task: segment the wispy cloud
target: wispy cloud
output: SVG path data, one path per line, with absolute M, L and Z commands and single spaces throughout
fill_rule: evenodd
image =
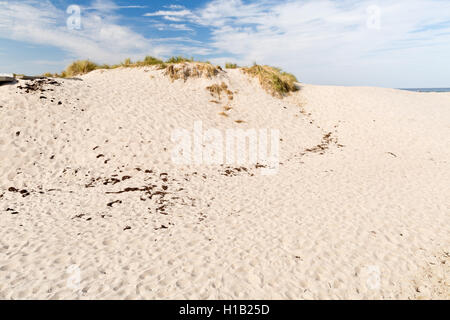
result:
M 152 24 L 153 27 L 158 29 L 160 31 L 188 31 L 192 32 L 195 30 L 190 27 L 189 27 L 185 24 L 165 23 L 164 23 L 157 22 Z
M 306 0 L 244 2 L 239 0 L 216 0 L 209 3 L 191 18 L 191 22 L 210 28 L 212 36 L 210 44 L 220 56 L 216 61 L 222 61 L 228 57 L 242 63 L 263 62 L 282 66 L 300 75 L 319 82 L 324 73 L 328 73 L 326 78 L 338 83 L 347 70 L 348 83 L 353 83 L 352 74 L 360 76 L 361 70 L 366 70 L 369 81 L 377 82 L 380 68 L 392 73 L 390 70 L 412 68 L 419 63 L 428 63 L 434 52 L 433 47 L 450 54 L 450 28 L 447 22 L 450 20 L 450 2 L 441 0 L 404 0 L 394 1 L 380 0 L 376 2 L 365 0 L 360 1 Z M 423 54 L 428 48 L 430 53 Z
M 82 8 L 85 10 L 95 10 L 103 12 L 109 12 L 121 9 L 142 9 L 147 8 L 147 6 L 137 5 L 126 5 L 128 6 L 117 5 L 114 1 L 110 0 L 96 0 L 92 2 L 90 6 L 86 6 Z
M 117 6 L 111 1 L 99 0 L 95 1 L 88 6 L 89 10 L 82 10 L 81 30 L 71 30 L 66 26 L 67 13 L 63 10 L 57 8 L 48 0 L 42 1 L 16 1 L 0 2 L 0 38 L 11 39 L 36 44 L 53 46 L 65 50 L 72 58 L 88 58 L 99 62 L 114 63 L 126 57 L 139 58 L 145 55 L 166 56 L 173 54 L 179 47 L 172 44 L 167 46 L 161 41 L 154 41 L 134 31 L 129 27 L 118 22 L 120 17 L 113 12 L 123 7 Z M 193 30 L 184 24 L 171 24 L 167 27 L 175 30 L 190 31 Z
M 186 8 L 182 5 L 178 5 L 173 4 L 169 5 L 165 5 L 164 7 L 170 9 L 182 9 Z
M 365 47 L 367 52 L 374 49 L 387 48 L 398 41 L 412 41 L 411 45 L 422 43 L 424 39 L 431 43 L 442 40 L 433 36 L 437 33 L 449 28 L 442 23 L 450 19 L 450 2 L 439 0 L 419 0 L 397 1 L 393 4 L 389 1 L 378 1 L 380 12 L 380 29 L 370 28 L 368 24 L 369 16 L 367 9 L 372 5 L 372 1 L 340 1 L 324 0 L 314 1 L 292 0 L 284 3 L 268 1 L 246 4 L 239 0 L 215 0 L 198 12 L 193 22 L 211 27 L 213 36 L 213 45 L 219 49 L 236 54 L 253 55 L 249 51 L 257 50 L 256 55 L 269 55 L 275 50 L 277 57 L 281 51 L 288 52 L 286 48 L 301 49 L 324 47 L 335 48 L 341 46 L 346 46 Z M 441 28 L 426 28 L 419 32 L 413 33 L 414 30 L 419 30 L 430 24 L 436 25 L 441 22 Z M 261 45 L 273 49 L 268 51 L 260 48 Z
M 132 58 L 150 54 L 163 57 L 174 54 L 201 55 L 214 62 L 234 61 L 244 65 L 255 61 L 279 66 L 297 74 L 300 79 L 317 83 L 394 85 L 403 81 L 408 82 L 404 86 L 416 86 L 407 81 L 420 77 L 431 83 L 434 79 L 445 81 L 445 74 L 450 74 L 450 65 L 447 60 L 450 50 L 450 0 L 340 0 L 258 0 L 207 0 L 203 6 L 193 7 L 171 4 L 149 10 L 137 5 L 119 5 L 112 0 L 95 0 L 82 8 L 82 29 L 72 31 L 66 27 L 67 12 L 55 7 L 50 0 L 37 1 L 29 0 L 0 2 L 0 37 L 33 44 L 53 46 L 66 51 L 69 58 L 89 58 L 102 62 L 115 62 L 128 56 Z M 138 17 L 131 18 L 124 13 L 137 11 L 123 9 L 142 9 Z
M 192 15 L 192 12 L 189 10 L 183 10 L 173 11 L 162 10 L 158 11 L 149 13 L 145 13 L 144 16 L 175 16 L 182 17 L 190 15 Z
M 0 3 L 0 21 L 3 21 L 5 26 L 0 29 L 0 37 L 4 38 L 29 42 L 37 44 L 54 46 L 65 50 L 75 57 L 83 57 L 105 61 L 117 61 L 118 57 L 122 57 L 128 54 L 138 54 L 143 52 L 164 53 L 165 47 L 153 47 L 148 39 L 126 27 L 114 23 L 112 18 L 101 18 L 96 11 L 85 13 L 82 18 L 82 30 L 70 30 L 66 25 L 67 16 L 65 11 L 59 10 L 48 1 L 35 2 L 29 1 L 21 1 L 19 2 Z
M 183 21 L 183 19 L 178 17 L 168 16 L 164 16 L 164 19 L 169 21 L 178 22 Z

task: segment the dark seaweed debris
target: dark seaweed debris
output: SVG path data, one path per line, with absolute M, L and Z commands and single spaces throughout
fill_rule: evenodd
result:
M 57 80 L 47 79 L 37 79 L 39 80 L 35 80 L 25 83 L 24 86 L 19 85 L 17 88 L 21 90 L 25 91 L 25 93 L 36 92 L 44 92 L 48 90 L 53 91 L 52 89 L 45 89 L 44 87 L 48 85 L 59 86 L 62 84 L 56 81 Z
M 11 187 L 7 190 L 10 192 L 16 193 L 20 193 L 24 198 L 30 195 L 30 192 L 27 190 L 26 189 L 20 190 L 13 187 Z

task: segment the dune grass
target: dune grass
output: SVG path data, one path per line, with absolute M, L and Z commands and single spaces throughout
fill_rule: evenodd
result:
M 229 96 L 228 97 L 229 100 L 233 100 L 233 92 L 230 90 L 229 90 L 227 85 L 223 82 L 219 85 L 220 84 L 214 84 L 210 86 L 206 87 L 206 91 L 207 90 L 210 92 L 211 96 L 218 98 L 218 100 L 221 100 L 222 96 L 222 93 L 224 93 Z
M 130 68 L 135 67 L 156 66 L 160 69 L 165 69 L 165 74 L 169 76 L 172 81 L 179 79 L 186 80 L 191 77 L 202 77 L 211 78 L 223 71 L 221 67 L 213 65 L 208 62 L 202 62 L 180 56 L 171 57 L 165 61 L 151 56 L 146 56 L 143 60 L 134 62 L 129 57 L 119 64 L 113 65 L 99 65 L 89 60 L 78 60 L 70 64 L 64 71 L 59 74 L 45 73 L 44 77 L 69 78 L 85 74 L 95 70 L 102 69 Z M 251 67 L 240 67 L 234 63 L 225 63 L 226 69 L 242 69 L 244 73 L 249 75 L 258 79 L 262 87 L 273 96 L 281 98 L 289 93 L 299 90 L 294 83 L 298 82 L 295 76 L 278 68 L 265 65 L 257 65 L 256 63 Z M 217 89 L 215 93 L 220 97 L 220 93 L 224 91 L 228 94 L 229 100 L 233 100 L 233 93 L 225 88 L 218 88 L 211 90 Z
M 102 69 L 109 70 L 107 69 L 126 68 L 138 67 L 153 66 L 157 65 L 164 69 L 166 66 L 163 61 L 157 58 L 150 56 L 146 56 L 143 61 L 139 61 L 133 62 L 129 57 L 119 64 L 111 65 L 105 64 L 99 65 L 89 60 L 78 60 L 70 64 L 65 70 L 60 73 L 45 73 L 42 75 L 46 77 L 63 78 L 68 78 L 81 75 L 86 74 L 92 71 Z
M 185 81 L 189 78 L 201 78 L 199 77 L 211 78 L 219 74 L 221 68 L 208 63 L 200 62 L 195 62 L 189 61 L 192 63 L 171 63 L 165 67 L 165 74 L 173 81 L 180 79 L 182 79 Z
M 139 66 L 147 66 L 160 65 L 164 65 L 164 62 L 161 60 L 157 58 L 150 56 L 146 56 L 143 61 L 138 61 L 137 64 Z
M 67 67 L 65 71 L 63 71 L 62 77 L 71 77 L 88 73 L 94 70 L 98 69 L 99 66 L 95 63 L 88 60 L 79 60 L 74 62 Z
M 121 64 L 122 67 L 132 67 L 134 64 L 131 59 L 132 58 L 126 58 Z
M 228 62 L 225 64 L 225 68 L 228 69 L 236 69 L 240 67 L 237 65 L 238 64 Z
M 265 65 L 263 66 L 255 64 L 251 67 L 242 69 L 247 74 L 258 79 L 262 87 L 268 92 L 274 96 L 278 97 L 282 97 L 291 92 L 297 91 L 298 89 L 294 83 L 298 81 L 295 76 L 289 73 L 283 72 L 281 69 Z
M 68 78 L 73 77 L 78 75 L 82 75 L 101 68 L 106 68 L 106 65 L 100 66 L 95 63 L 88 60 L 77 60 L 70 64 L 65 70 L 58 74 L 59 73 L 45 73 L 41 76 L 47 77 L 60 78 Z
M 192 58 L 187 58 L 180 56 L 175 56 L 166 60 L 166 63 L 170 64 L 174 64 L 186 62 L 194 62 L 194 59 Z

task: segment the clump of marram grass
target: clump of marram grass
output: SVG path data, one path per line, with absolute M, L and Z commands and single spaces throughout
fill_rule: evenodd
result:
M 258 79 L 262 87 L 273 96 L 281 98 L 287 94 L 298 90 L 294 82 L 298 82 L 295 76 L 291 74 L 282 71 L 281 69 L 265 65 L 263 66 L 255 64 L 251 67 L 242 69 L 247 74 Z
M 228 69 L 236 69 L 240 67 L 236 64 L 234 63 L 229 63 L 228 61 L 225 65 L 225 68 Z
M 79 60 L 74 62 L 67 67 L 65 71 L 62 72 L 61 77 L 71 77 L 88 73 L 99 68 L 97 64 L 92 62 L 88 60 Z
M 218 67 L 207 63 L 195 62 L 191 62 L 187 63 L 186 62 L 182 63 L 172 63 L 166 66 L 165 71 L 165 75 L 169 76 L 172 82 L 179 79 L 183 79 L 185 81 L 189 78 L 200 78 L 202 77 L 207 78 L 211 78 L 218 75 L 222 70 Z
M 111 66 L 107 64 L 103 64 L 97 67 L 99 68 L 96 69 L 104 69 L 106 70 L 115 68 L 115 66 Z
M 55 74 L 47 72 L 47 73 L 42 74 L 43 77 L 51 78 L 55 78 L 60 76 L 56 73 Z
M 220 101 L 223 93 L 227 94 L 229 100 L 233 100 L 233 92 L 230 90 L 229 90 L 227 85 L 223 82 L 219 85 L 220 84 L 214 84 L 206 88 L 210 93 L 213 97 L 217 97 Z
M 157 58 L 150 56 L 146 56 L 143 61 L 138 61 L 136 64 L 139 66 L 149 66 L 160 65 L 164 65 L 164 62 L 161 60 Z
M 173 63 L 177 64 L 178 63 L 188 62 L 192 62 L 195 60 L 192 58 L 187 58 L 180 56 L 175 56 L 166 60 L 166 63 Z
M 132 67 L 134 65 L 131 59 L 132 58 L 126 58 L 121 64 L 122 67 Z
M 214 84 L 210 86 L 206 87 L 206 89 L 210 92 L 211 96 L 216 97 L 220 100 L 222 91 L 228 90 L 226 89 L 228 88 L 227 86 L 223 81 L 220 85 L 218 84 Z
M 56 73 L 45 73 L 42 75 L 46 77 L 63 78 L 72 77 L 74 76 L 86 74 L 92 71 L 102 69 L 106 70 L 110 69 L 123 68 L 142 67 L 149 66 L 160 66 L 161 69 L 165 68 L 166 66 L 163 61 L 154 57 L 150 56 L 146 56 L 143 61 L 139 61 L 133 62 L 130 57 L 118 64 L 110 65 L 106 64 L 98 65 L 95 63 L 88 60 L 80 60 L 76 61 L 71 64 L 62 72 L 60 74 Z
M 100 67 L 95 63 L 88 60 L 77 60 L 69 65 L 65 70 L 58 74 L 59 73 L 48 73 L 48 72 L 43 74 L 44 77 L 55 78 L 67 78 L 74 77 L 74 76 L 86 74 L 94 70 L 96 70 L 100 68 L 104 68 L 104 66 Z
M 146 56 L 143 61 L 137 60 L 139 61 L 133 62 L 130 57 L 124 60 L 124 61 L 119 64 L 117 64 L 107 68 L 105 69 L 125 68 L 143 67 L 150 66 L 160 66 L 161 68 L 165 68 L 165 65 L 163 61 L 157 58 L 150 56 Z

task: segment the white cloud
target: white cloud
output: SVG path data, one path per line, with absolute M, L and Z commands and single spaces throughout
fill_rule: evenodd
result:
M 169 16 L 164 16 L 164 19 L 169 21 L 178 22 L 182 21 L 182 19 L 180 18 Z
M 187 16 L 192 14 L 193 13 L 189 10 L 185 10 L 173 11 L 160 10 L 155 12 L 149 13 L 144 14 L 144 16 L 175 16 L 182 17 Z
M 170 24 L 162 23 L 154 23 L 152 26 L 156 28 L 160 31 L 166 30 L 177 31 L 193 31 L 195 30 L 189 27 L 185 24 L 180 24 L 168 23 Z
M 193 31 L 193 29 L 189 27 L 185 24 L 169 24 L 169 27 L 177 30 L 186 31 Z
M 419 64 L 423 65 L 439 63 L 449 71 L 449 64 L 444 57 L 450 55 L 450 1 L 434 0 L 401 0 L 393 2 L 385 0 L 374 1 L 292 0 L 284 2 L 273 1 L 243 2 L 239 0 L 216 0 L 209 3 L 191 18 L 192 22 L 211 28 L 212 40 L 210 44 L 223 59 L 236 57 L 239 62 L 247 64 L 256 61 L 262 63 L 277 65 L 294 72 L 302 79 L 312 82 L 342 83 L 347 84 L 361 83 L 374 85 L 401 86 L 402 80 L 414 74 L 416 79 L 425 76 L 432 80 L 433 74 L 427 75 Z M 366 9 L 376 4 L 380 11 L 379 21 L 380 29 L 376 29 L 376 17 L 369 16 L 375 11 Z M 442 57 L 434 56 L 440 52 Z M 436 58 L 439 62 L 429 61 Z M 441 81 L 445 80 L 443 75 Z
M 164 6 L 165 8 L 174 9 L 182 9 L 186 8 L 182 5 L 176 5 L 172 4 L 170 5 Z
M 57 9 L 49 0 L 39 1 L 0 1 L 0 37 L 35 44 L 54 46 L 65 50 L 71 58 L 90 58 L 99 62 L 114 63 L 126 57 L 139 58 L 146 54 L 165 56 L 184 53 L 199 55 L 211 55 L 210 61 L 235 61 L 241 64 L 249 64 L 255 61 L 275 65 L 297 74 L 300 79 L 312 83 L 382 85 L 387 86 L 449 86 L 450 65 L 447 60 L 450 53 L 450 0 L 360 0 L 290 0 L 286 1 L 268 0 L 214 0 L 197 9 L 189 9 L 179 5 L 167 5 L 165 9 L 145 14 L 147 23 L 155 29 L 187 32 L 192 36 L 197 28 L 210 29 L 210 38 L 201 40 L 185 38 L 150 39 L 122 24 L 117 10 L 139 6 L 119 6 L 110 0 L 96 0 L 82 12 L 82 30 L 68 30 L 65 24 L 67 16 L 64 10 Z M 377 10 L 367 10 L 375 5 L 380 11 L 379 29 L 376 17 Z
M 116 22 L 117 16 L 111 15 L 100 16 L 101 12 L 95 11 L 83 12 L 81 19 L 82 30 L 69 30 L 66 25 L 67 14 L 53 6 L 50 1 L 17 1 L 15 2 L 0 3 L 0 21 L 3 22 L 0 29 L 0 37 L 3 38 L 43 45 L 49 45 L 63 49 L 73 58 L 88 58 L 98 62 L 115 63 L 124 58 L 129 56 L 133 58 L 149 54 L 157 56 L 166 56 L 173 53 L 173 49 L 160 43 L 156 45 L 149 39 Z M 93 3 L 99 5 L 101 1 Z M 113 6 L 108 5 L 102 9 Z M 107 4 L 112 2 L 102 2 Z
M 87 7 L 83 7 L 84 10 L 96 10 L 102 12 L 109 12 L 121 9 L 132 9 L 147 8 L 147 6 L 133 5 L 125 6 L 121 6 L 117 5 L 114 1 L 110 0 L 94 0 L 91 4 L 91 5 Z

